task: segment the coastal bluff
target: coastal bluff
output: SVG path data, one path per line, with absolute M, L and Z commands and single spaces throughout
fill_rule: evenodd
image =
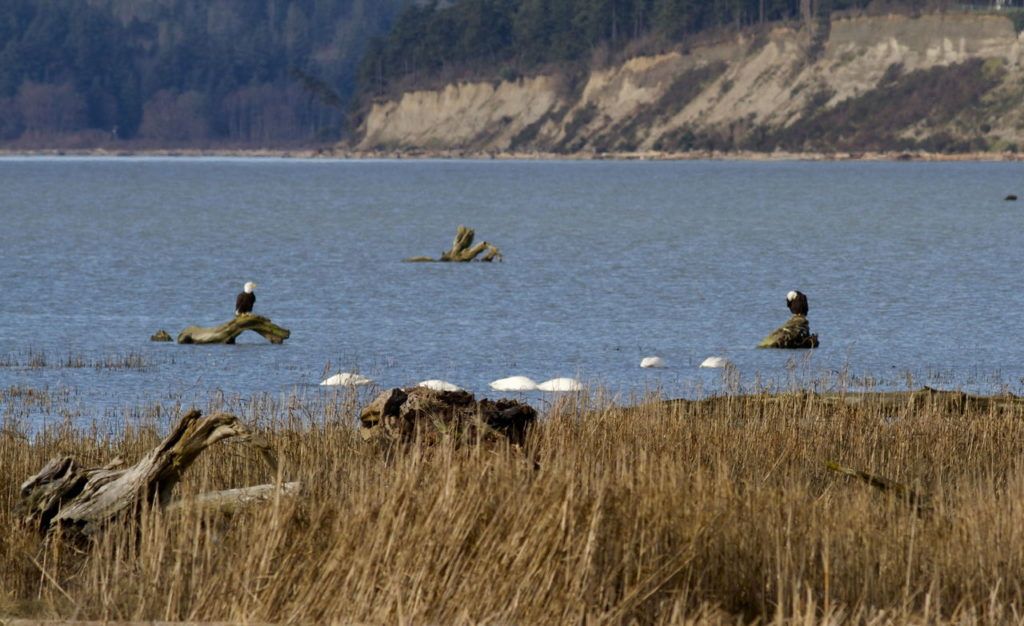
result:
M 732 150 L 834 152 L 846 151 L 1015 152 L 1024 142 L 1024 75 L 1021 48 L 1024 38 L 1011 18 L 997 13 L 956 13 L 909 15 L 838 15 L 814 28 L 786 25 L 698 39 L 699 43 L 600 67 L 593 65 L 582 74 L 559 70 L 507 80 L 448 83 L 376 101 L 367 109 L 355 149 L 369 152 L 447 151 L 473 153 L 636 154 Z

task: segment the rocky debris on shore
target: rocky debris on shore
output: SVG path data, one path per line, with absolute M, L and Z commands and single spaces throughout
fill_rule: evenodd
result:
M 794 314 L 786 322 L 763 339 L 756 347 L 761 348 L 796 349 L 818 348 L 819 343 L 817 334 L 810 333 L 808 320 L 805 315 Z
M 464 391 L 440 391 L 422 387 L 411 387 L 406 389 L 394 388 L 378 395 L 360 414 L 361 434 L 365 440 L 408 443 L 419 441 L 429 445 L 449 440 L 459 443 L 496 443 L 507 441 L 517 445 L 524 444 L 528 429 L 536 421 L 537 413 L 533 407 L 515 400 L 501 399 L 494 401 L 487 399 L 477 400 L 472 393 Z

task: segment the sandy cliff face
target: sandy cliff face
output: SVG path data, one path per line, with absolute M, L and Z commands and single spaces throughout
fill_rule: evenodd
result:
M 414 147 L 428 149 L 446 149 L 454 147 L 503 150 L 509 148 L 512 138 L 556 108 L 563 98 L 559 95 L 559 79 L 551 76 L 541 76 L 512 82 L 450 84 L 440 91 L 419 91 L 404 93 L 400 100 L 374 105 L 366 124 L 362 146 L 377 148 Z
M 560 76 L 541 76 L 510 82 L 450 84 L 442 90 L 408 92 L 398 100 L 374 105 L 366 118 L 360 148 L 580 152 L 712 149 L 901 149 L 917 147 L 932 149 L 1005 149 L 1019 143 L 1024 148 L 1023 74 L 1020 36 L 1009 19 L 992 15 L 938 14 L 919 17 L 850 17 L 833 20 L 828 34 L 785 28 L 679 52 L 634 58 L 615 67 L 592 70 L 575 90 Z

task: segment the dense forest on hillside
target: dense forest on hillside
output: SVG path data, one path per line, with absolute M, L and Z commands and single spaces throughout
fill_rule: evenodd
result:
M 0 143 L 18 146 L 95 146 L 130 140 L 142 145 L 276 145 L 336 140 L 341 132 L 367 40 L 387 30 L 406 0 L 1 0 L 0 5 Z
M 678 42 L 695 33 L 726 26 L 742 27 L 765 22 L 795 19 L 811 20 L 829 15 L 833 11 L 864 8 L 870 0 L 455 0 L 440 7 L 436 2 L 407 6 L 388 35 L 372 41 L 362 68 L 362 84 L 371 92 L 380 94 L 405 77 L 435 74 L 447 67 L 502 67 L 506 77 L 544 63 L 583 60 L 596 49 L 617 50 L 640 38 L 654 38 L 665 43 Z M 899 3 L 911 7 L 924 5 L 924 1 L 912 0 Z
M 0 147 L 274 147 L 335 142 L 351 130 L 355 103 L 428 81 L 467 77 L 511 78 L 550 64 L 591 62 L 596 52 L 627 53 L 645 45 L 675 46 L 704 31 L 788 20 L 825 24 L 832 11 L 865 8 L 869 3 L 908 9 L 931 7 L 951 0 L 0 0 Z M 972 0 L 984 6 L 993 0 Z

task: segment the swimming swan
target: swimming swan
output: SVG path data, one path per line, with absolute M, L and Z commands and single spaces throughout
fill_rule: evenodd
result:
M 522 376 L 513 376 L 493 381 L 488 385 L 493 389 L 499 391 L 532 391 L 538 389 L 537 383 L 528 377 Z
M 666 367 L 666 363 L 661 357 L 655 356 L 648 357 L 644 357 L 641 362 L 640 365 L 641 368 L 662 368 Z
M 422 387 L 437 391 L 443 391 L 450 392 L 463 391 L 463 389 L 449 382 L 437 379 L 431 379 L 420 382 L 415 387 Z
M 561 377 L 548 380 L 538 385 L 537 388 L 542 391 L 549 392 L 577 392 L 583 390 L 583 386 L 579 381 L 572 378 Z
M 729 360 L 724 357 L 712 356 L 707 358 L 700 364 L 699 368 L 724 368 L 731 364 Z
M 343 372 L 332 376 L 324 380 L 319 384 L 322 386 L 361 386 L 373 383 L 372 379 L 353 373 Z

